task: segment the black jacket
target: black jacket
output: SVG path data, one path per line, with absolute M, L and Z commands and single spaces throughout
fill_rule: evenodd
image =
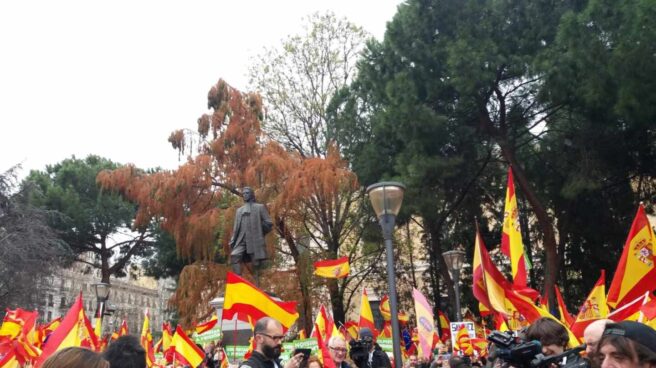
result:
M 239 367 L 262 368 L 274 368 L 276 365 L 274 365 L 274 360 L 269 360 L 265 358 L 262 354 L 256 351 L 253 351 L 251 357 L 247 360 L 239 365 Z M 279 367 L 282 367 L 280 360 L 276 359 L 275 363 Z

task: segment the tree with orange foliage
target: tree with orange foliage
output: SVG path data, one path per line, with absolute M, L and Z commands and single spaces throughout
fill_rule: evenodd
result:
M 289 287 L 288 283 L 263 285 L 271 287 L 283 299 L 300 298 L 303 326 L 310 327 L 312 322 L 311 285 L 299 240 L 305 236 L 315 241 L 322 256 L 336 255 L 341 243 L 357 224 L 346 216 L 357 199 L 354 195 L 342 200 L 341 192 L 354 193 L 358 187 L 357 179 L 340 157 L 336 149 L 331 148 L 325 158 L 303 158 L 298 153 L 285 150 L 280 144 L 264 138 L 260 126 L 264 111 L 260 97 L 256 94 L 243 94 L 221 80 L 208 93 L 208 104 L 213 113 L 203 115 L 198 121 L 198 136 L 192 136 L 182 131 L 174 132 L 169 139 L 173 147 L 189 155 L 186 162 L 176 170 L 148 174 L 133 167 L 127 167 L 100 173 L 97 179 L 102 186 L 120 191 L 125 197 L 139 205 L 136 221 L 138 225 L 157 218 L 163 229 L 174 236 L 179 257 L 197 261 L 185 268 L 180 276 L 175 302 L 184 323 L 190 323 L 199 315 L 210 311 L 206 303 L 221 291 L 227 267 L 212 262 L 216 253 L 221 252 L 226 256 L 235 210 L 240 204 L 238 187 L 249 186 L 255 188 L 258 199 L 267 205 L 274 221 L 275 232 L 284 242 L 284 247 L 276 247 L 276 239 L 267 236 L 268 254 L 287 257 L 294 263 L 299 287 Z M 324 219 L 333 220 L 336 212 L 341 222 L 327 229 Z M 189 152 L 190 143 L 195 140 L 196 152 Z M 341 304 L 343 317 L 343 299 L 336 301 Z M 293 295 L 294 290 L 300 290 L 300 295 Z M 329 238 L 325 234 L 336 229 Z M 275 253 L 274 249 L 285 251 Z

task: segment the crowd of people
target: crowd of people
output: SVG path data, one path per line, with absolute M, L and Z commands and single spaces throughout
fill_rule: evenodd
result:
M 567 329 L 553 319 L 541 318 L 519 333 L 519 341 L 532 341 L 540 349 L 536 360 L 524 366 L 512 360 L 506 361 L 503 354 L 496 354 L 492 346 L 489 357 L 483 358 L 452 354 L 446 345 L 439 345 L 430 359 L 424 359 L 412 354 L 405 359 L 404 368 L 468 368 L 477 366 L 492 368 L 584 368 L 656 368 L 656 330 L 642 323 L 631 321 L 614 322 L 610 320 L 599 320 L 592 323 L 584 330 L 585 349 L 567 350 L 569 338 Z M 78 347 L 65 348 L 55 353 L 44 362 L 42 368 L 146 368 L 146 353 L 136 336 L 126 335 L 112 342 L 102 354 Z M 282 326 L 276 319 L 265 317 L 256 322 L 253 333 L 254 349 L 250 357 L 238 365 L 245 368 L 324 368 L 323 359 L 299 351 L 283 364 L 280 359 L 284 336 Z M 335 368 L 391 368 L 392 364 L 388 356 L 376 342 L 371 330 L 363 327 L 359 333 L 359 339 L 349 344 L 340 336 L 333 336 L 325 343 Z M 205 347 L 206 358 L 199 367 L 206 368 L 220 367 L 225 356 L 220 354 L 223 350 L 220 345 L 211 344 Z M 539 362 L 548 362 L 542 367 Z

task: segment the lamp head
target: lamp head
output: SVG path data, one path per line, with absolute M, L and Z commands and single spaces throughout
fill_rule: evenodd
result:
M 460 270 L 464 262 L 465 256 L 465 252 L 461 250 L 457 249 L 456 250 L 452 250 L 445 252 L 442 254 L 447 265 L 450 270 Z
M 379 182 L 368 187 L 367 190 L 372 206 L 378 218 L 380 218 L 384 215 L 390 215 L 397 216 L 401 206 L 403 198 L 405 187 L 403 184 L 396 182 Z
M 99 301 L 103 301 L 103 302 L 107 300 L 109 296 L 111 285 L 107 283 L 100 282 L 93 285 L 95 289 L 96 296 Z

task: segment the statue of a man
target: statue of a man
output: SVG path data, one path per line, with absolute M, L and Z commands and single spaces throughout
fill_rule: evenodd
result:
M 249 187 L 244 187 L 242 194 L 245 204 L 236 211 L 232 236 L 229 244 L 232 250 L 230 256 L 230 262 L 234 273 L 241 275 L 241 262 L 246 262 L 251 261 L 255 267 L 259 266 L 261 262 L 267 259 L 264 236 L 272 230 L 273 225 L 267 210 L 263 204 L 256 203 L 253 190 Z

